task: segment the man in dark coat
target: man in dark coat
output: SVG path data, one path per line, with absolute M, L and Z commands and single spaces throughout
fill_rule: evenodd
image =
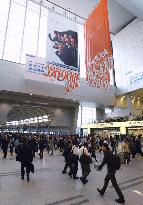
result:
M 27 140 L 28 139 L 23 139 L 23 143 L 19 145 L 18 150 L 18 151 L 17 155 L 19 159 L 17 160 L 21 162 L 21 179 L 24 180 L 25 170 L 24 170 L 26 167 L 27 179 L 28 183 L 30 179 L 29 176 L 31 168 L 31 164 L 33 160 L 33 157 L 32 150 Z
M 72 156 L 72 150 L 71 152 L 72 148 L 72 144 L 71 143 L 67 143 L 64 148 L 63 157 L 64 155 L 65 161 L 65 166 L 62 172 L 64 174 L 68 173 L 66 172 L 68 168 L 69 167 L 71 171 L 72 167 L 72 158 L 71 160 Z
M 142 154 L 140 155 L 143 156 L 143 154 L 141 144 L 141 136 L 140 134 L 136 140 L 135 144 L 136 148 L 136 153 Z
M 39 152 L 40 159 L 43 159 L 43 152 L 45 147 L 45 143 L 44 138 L 40 137 L 39 146 L 40 154 Z
M 7 156 L 8 145 L 9 143 L 8 139 L 5 137 L 2 139 L 2 144 L 1 149 L 3 150 L 3 154 L 4 154 L 3 158 L 6 158 Z
M 102 148 L 102 149 L 104 153 L 104 157 L 103 161 L 99 167 L 98 166 L 98 170 L 101 170 L 106 163 L 107 165 L 107 174 L 104 180 L 104 185 L 102 189 L 97 188 L 98 192 L 103 196 L 105 192 L 109 182 L 111 180 L 113 186 L 117 193 L 119 197 L 119 199 L 114 200 L 118 203 L 122 203 L 124 204 L 125 202 L 124 197 L 117 183 L 115 175 L 116 171 L 115 165 L 114 163 L 113 154 L 111 150 L 109 148 L 107 143 L 103 143 Z

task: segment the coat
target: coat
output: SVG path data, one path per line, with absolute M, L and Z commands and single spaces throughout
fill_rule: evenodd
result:
M 33 160 L 32 150 L 29 144 L 25 143 L 24 143 L 20 145 L 19 145 L 18 149 L 17 158 L 18 160 L 16 161 L 19 161 L 24 164 L 27 165 L 27 164 L 31 164 L 31 163 Z

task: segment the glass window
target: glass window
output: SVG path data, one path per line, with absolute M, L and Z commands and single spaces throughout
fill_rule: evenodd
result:
M 26 59 L 26 54 L 36 55 L 38 37 L 39 21 L 40 10 L 40 6 L 34 3 L 29 1 L 28 4 L 26 15 L 26 19 L 25 26 L 24 34 L 23 45 L 21 59 L 21 63 L 25 63 Z
M 10 4 L 10 0 L 0 0 L 0 58 L 2 58 L 2 55 L 4 43 L 5 36 L 7 23 L 8 17 L 9 8 Z
M 48 18 L 47 20 L 48 16 L 48 9 L 43 7 L 41 7 L 41 11 L 40 26 L 39 36 L 38 51 L 38 56 L 44 58 L 46 58 L 46 49 L 47 33 L 47 24 Z
M 112 113 L 112 110 L 108 108 L 105 108 L 105 114 Z
M 9 60 L 15 62 L 20 62 L 20 54 L 22 41 L 23 31 L 24 23 L 25 9 L 27 8 L 19 4 L 12 2 L 11 6 L 9 19 L 6 40 L 4 52 L 4 58 L 5 60 Z
M 35 117 L 33 122 L 35 123 L 39 122 L 38 121 L 37 117 Z
M 42 116 L 38 117 L 38 120 L 41 120 L 42 118 Z
M 47 119 L 48 117 L 49 116 L 45 115 L 42 117 Z
M 49 120 L 47 119 L 43 119 L 44 122 L 47 122 Z
M 25 7 L 27 0 L 12 0 L 12 2 L 22 5 L 24 5 Z

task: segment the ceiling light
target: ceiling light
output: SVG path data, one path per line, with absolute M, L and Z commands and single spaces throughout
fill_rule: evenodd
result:
M 135 100 L 135 97 L 134 98 Z
M 140 99 L 139 97 L 138 99 Z
M 32 95 L 31 93 L 30 95 Z

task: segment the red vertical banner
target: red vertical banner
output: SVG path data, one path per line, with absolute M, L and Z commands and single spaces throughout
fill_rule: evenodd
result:
M 91 14 L 86 20 L 84 27 L 85 35 L 85 52 L 86 58 L 85 56 L 86 62 L 86 81 L 87 79 L 89 85 L 93 87 L 101 88 L 110 89 L 110 72 L 109 72 L 113 67 L 112 47 L 111 46 L 109 27 L 108 16 L 107 4 L 107 0 L 100 0 L 99 4 L 97 6 Z

